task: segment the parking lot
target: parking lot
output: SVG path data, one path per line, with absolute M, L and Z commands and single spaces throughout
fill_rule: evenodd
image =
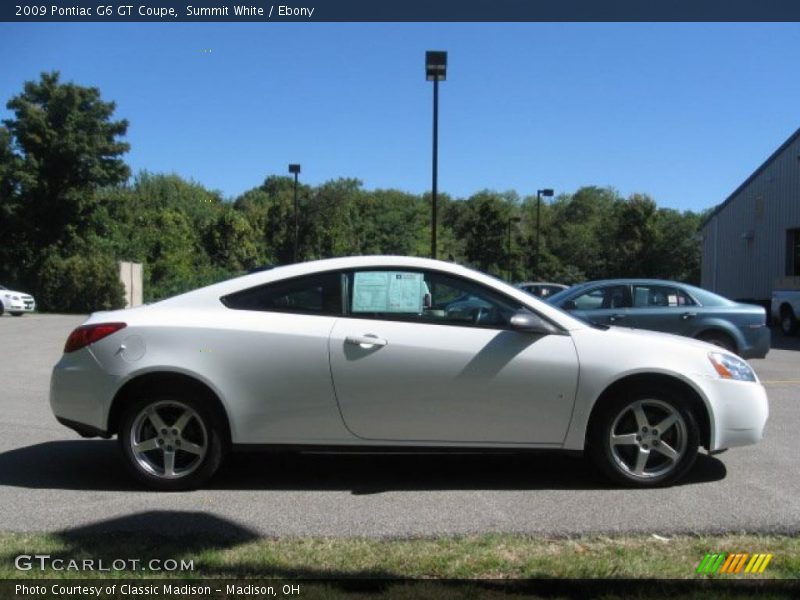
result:
M 701 455 L 686 482 L 671 488 L 651 490 L 621 490 L 608 486 L 583 459 L 557 455 L 299 455 L 251 454 L 233 456 L 208 489 L 185 493 L 157 493 L 138 489 L 124 473 L 115 441 L 84 440 L 55 421 L 48 406 L 49 374 L 70 331 L 83 321 L 82 316 L 34 315 L 0 318 L 0 386 L 2 402 L 0 426 L 0 531 L 61 531 L 82 528 L 155 530 L 164 533 L 203 533 L 235 527 L 260 535 L 368 536 L 372 537 L 507 532 L 561 535 L 624 532 L 682 533 L 697 532 L 798 532 L 800 528 L 800 480 L 797 476 L 798 447 L 794 441 L 800 425 L 800 338 L 785 338 L 773 332 L 773 349 L 766 359 L 751 361 L 768 390 L 771 412 L 765 439 L 757 446 L 734 449 L 716 457 Z

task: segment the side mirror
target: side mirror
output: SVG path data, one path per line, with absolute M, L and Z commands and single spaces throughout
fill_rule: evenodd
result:
M 557 328 L 534 313 L 524 310 L 518 310 L 511 318 L 509 323 L 512 329 L 522 332 L 543 335 L 547 335 L 554 334 L 559 332 Z
M 575 310 L 577 307 L 574 301 L 572 300 L 567 300 L 562 303 L 561 308 L 564 310 Z

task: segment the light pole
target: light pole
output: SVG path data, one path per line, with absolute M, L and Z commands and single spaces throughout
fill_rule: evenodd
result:
M 431 258 L 437 258 L 437 191 L 438 169 L 438 86 L 440 81 L 446 81 L 447 51 L 426 51 L 425 65 L 427 81 L 433 81 L 433 134 L 432 183 L 431 252 Z
M 521 222 L 521 218 L 516 216 L 508 218 L 508 258 L 507 263 L 508 279 L 510 283 L 513 275 L 512 270 L 512 224 Z
M 298 246 L 299 224 L 298 198 L 297 194 L 298 178 L 301 171 L 301 164 L 289 164 L 288 168 L 289 173 L 294 175 L 294 233 L 293 256 L 293 261 L 295 264 L 298 260 Z
M 541 196 L 552 197 L 554 193 L 553 189 L 547 189 L 543 189 L 537 190 L 537 201 L 536 224 L 536 242 L 535 265 L 535 273 L 537 278 L 539 278 L 540 244 L 540 218 Z

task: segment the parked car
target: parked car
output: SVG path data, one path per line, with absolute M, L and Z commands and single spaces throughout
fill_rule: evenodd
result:
M 568 288 L 568 286 L 563 284 L 547 282 L 524 282 L 516 284 L 517 287 L 539 298 L 546 298 L 555 294 Z
M 652 332 L 593 326 L 498 279 L 451 263 L 418 258 L 376 256 L 340 258 L 284 266 L 236 278 L 146 306 L 94 314 L 70 335 L 52 374 L 50 403 L 57 420 L 84 436 L 118 437 L 126 466 L 137 479 L 154 488 L 172 490 L 197 487 L 213 476 L 227 450 L 265 446 L 288 449 L 365 450 L 473 449 L 587 451 L 607 475 L 621 484 L 646 487 L 678 481 L 690 468 L 701 445 L 711 452 L 760 441 L 768 413 L 767 395 L 752 369 L 743 359 L 710 344 Z M 466 299 L 480 299 L 480 312 L 462 311 Z
M 0 284 L 0 315 L 6 312 L 14 316 L 21 316 L 25 313 L 35 311 L 36 305 L 33 296 L 24 293 L 11 290 Z
M 575 286 L 548 298 L 548 302 L 584 319 L 597 323 L 672 333 L 705 341 L 746 358 L 764 358 L 770 349 L 771 336 L 763 306 L 738 303 L 698 287 L 672 281 L 649 279 L 617 279 L 588 282 Z
M 786 335 L 792 335 L 796 333 L 798 329 L 798 315 L 800 315 L 800 290 L 775 290 L 772 295 L 771 306 L 771 313 L 772 319 L 780 325 L 782 332 Z

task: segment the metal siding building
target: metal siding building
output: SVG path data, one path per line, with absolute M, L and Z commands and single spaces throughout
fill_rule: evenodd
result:
M 800 275 L 800 128 L 720 205 L 709 215 L 702 227 L 702 249 L 701 286 L 733 299 L 768 300 L 778 278 Z

